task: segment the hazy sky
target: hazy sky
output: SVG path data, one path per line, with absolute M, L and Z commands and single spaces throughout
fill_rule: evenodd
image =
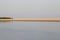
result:
M 38 17 L 36 18 L 41 17 L 56 17 L 54 18 L 59 17 L 60 17 L 60 0 L 0 0 L 0 16 L 7 16 L 20 17 Z

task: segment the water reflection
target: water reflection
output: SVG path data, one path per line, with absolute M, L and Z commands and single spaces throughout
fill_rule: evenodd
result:
M 52 22 L 0 22 L 0 40 L 60 40 L 59 36 L 60 38 L 60 23 Z

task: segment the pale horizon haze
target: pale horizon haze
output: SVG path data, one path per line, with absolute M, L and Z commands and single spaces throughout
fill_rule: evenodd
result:
M 59 18 L 60 16 L 60 0 L 0 0 L 0 16 L 11 16 L 16 17 L 27 18 L 25 17 L 30 18 Z

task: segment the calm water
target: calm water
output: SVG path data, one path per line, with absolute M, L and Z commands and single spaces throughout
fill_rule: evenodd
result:
M 45 22 L 0 22 L 0 40 L 60 40 L 60 23 L 52 22 L 49 23 Z

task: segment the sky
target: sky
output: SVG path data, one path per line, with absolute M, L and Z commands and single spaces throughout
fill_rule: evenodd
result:
M 28 18 L 59 18 L 60 16 L 60 0 L 0 0 L 0 16 L 9 16 L 13 17 L 11 16 L 15 17 Z

